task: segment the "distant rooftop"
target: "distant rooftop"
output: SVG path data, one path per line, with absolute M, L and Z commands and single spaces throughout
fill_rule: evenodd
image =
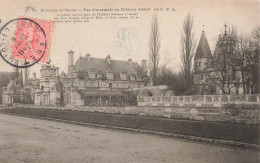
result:
M 124 72 L 128 75 L 127 76 L 134 74 L 136 74 L 137 71 L 140 67 L 138 63 L 137 62 L 133 62 L 130 58 L 128 61 L 114 60 L 110 58 L 112 57 L 102 58 L 93 58 L 88 55 L 89 56 L 80 57 L 76 62 L 74 68 L 75 70 L 86 71 L 93 70 L 96 72 L 106 73 L 108 71 L 113 73 L 115 77 L 119 77 L 120 73 Z

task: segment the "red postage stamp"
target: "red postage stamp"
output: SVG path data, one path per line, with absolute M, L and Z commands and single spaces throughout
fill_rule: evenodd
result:
M 52 23 L 53 22 L 44 20 L 32 19 L 28 20 L 18 19 L 17 24 L 17 28 L 16 30 L 14 39 L 15 39 L 13 46 L 13 54 L 12 54 L 14 58 L 25 59 L 28 61 L 35 61 L 39 60 L 39 62 L 44 63 L 46 62 L 47 54 L 50 41 L 50 37 L 52 25 Z M 29 21 L 32 20 L 34 21 Z
M 22 68 L 29 67 L 37 63 L 45 63 L 48 55 L 50 40 L 51 33 L 53 22 L 51 21 L 28 18 L 20 17 L 19 18 L 11 20 L 3 26 L 0 32 L 3 42 L 0 46 L 4 47 L 1 53 L 1 57 L 9 64 L 13 66 Z M 21 65 L 16 65 L 14 60 L 18 60 L 24 63 Z

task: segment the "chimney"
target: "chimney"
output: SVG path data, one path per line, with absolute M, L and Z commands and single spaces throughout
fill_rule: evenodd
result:
M 87 53 L 86 56 L 88 60 L 89 62 L 90 60 L 90 55 L 91 54 Z
M 35 72 L 31 75 L 33 75 L 33 80 L 36 80 L 36 73 Z
M 74 55 L 74 51 L 70 50 L 68 53 L 69 57 L 68 55 L 68 67 L 73 67 L 73 65 L 74 61 L 73 63 Z
M 109 54 L 108 55 L 106 58 L 109 64 L 111 64 L 111 58 Z
M 144 72 L 147 72 L 147 62 L 144 58 L 141 62 L 141 66 Z
M 128 61 L 131 66 L 132 64 L 132 59 L 130 58 L 129 57 Z

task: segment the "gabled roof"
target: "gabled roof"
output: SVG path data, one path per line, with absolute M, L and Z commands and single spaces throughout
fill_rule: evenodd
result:
M 96 72 L 106 73 L 108 71 L 112 72 L 114 75 L 115 76 L 120 75 L 121 72 L 126 72 L 128 76 L 132 74 L 135 74 L 138 68 L 140 68 L 140 66 L 135 62 L 124 61 L 114 60 L 110 60 L 110 64 L 107 60 L 108 59 L 94 58 L 85 57 L 81 57 L 76 61 L 74 69 L 76 70 L 85 71 L 93 70 Z
M 205 31 L 202 31 L 202 33 L 200 39 L 199 44 L 196 51 L 195 58 L 195 59 L 208 58 L 212 58 L 212 54 L 206 37 Z
M 10 81 L 7 86 L 7 87 L 8 90 L 12 89 L 16 89 L 16 85 L 14 81 L 15 80 L 10 80 Z
M 65 72 L 63 70 L 62 73 L 59 75 L 63 78 L 67 76 Z
M 142 90 L 140 90 L 138 94 L 138 96 L 152 96 L 152 92 L 146 89 Z

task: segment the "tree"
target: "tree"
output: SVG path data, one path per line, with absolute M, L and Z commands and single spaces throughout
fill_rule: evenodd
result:
M 255 86 L 255 92 L 253 93 L 260 93 L 260 73 L 259 69 L 260 67 L 259 63 L 260 59 L 260 25 L 259 25 L 252 31 L 252 35 L 254 39 L 255 45 L 256 46 L 255 49 L 255 56 L 253 58 L 253 64 L 250 65 L 255 65 L 251 67 L 253 74 L 252 76 L 254 77 L 253 80 L 253 82 Z
M 254 39 L 258 42 L 259 45 L 260 41 L 260 25 L 259 25 L 252 31 L 252 35 Z
M 194 56 L 196 41 L 194 37 L 195 37 L 195 35 L 193 31 L 193 18 L 188 14 L 185 19 L 183 23 L 183 30 L 180 43 L 181 43 L 181 56 L 182 66 L 182 70 L 184 77 L 184 81 L 186 81 L 186 89 L 188 89 L 192 87 L 193 80 L 192 82 L 191 78 L 192 80 L 192 60 Z
M 246 85 L 250 84 L 247 82 L 252 82 L 252 77 L 251 73 L 255 70 L 251 69 L 256 63 L 254 62 L 255 58 L 255 45 L 253 44 L 249 35 L 239 35 L 236 39 L 234 46 L 235 46 L 234 49 L 235 51 L 233 61 L 235 64 L 235 66 L 239 68 L 241 75 L 241 80 L 243 88 L 243 92 L 244 94 L 249 93 L 249 87 Z
M 223 95 L 224 94 L 231 94 L 232 87 L 235 85 L 231 85 L 237 80 L 235 75 L 234 77 L 232 74 L 233 73 L 236 71 L 232 61 L 233 49 L 232 47 L 231 49 L 233 43 L 230 44 L 224 41 L 220 41 L 222 42 L 219 42 L 218 46 L 220 50 L 220 53 L 217 54 L 216 59 L 213 65 L 214 69 L 216 70 L 214 74 L 215 77 L 212 79 L 216 78 L 219 84 L 219 88 L 221 89 Z
M 160 34 L 158 22 L 158 17 L 155 15 L 153 18 L 151 25 L 150 39 L 149 44 L 149 58 L 150 70 L 150 74 L 152 78 L 153 82 L 153 85 L 157 85 L 157 76 L 159 60 L 160 41 Z
M 226 28 L 224 33 L 223 34 L 219 36 L 219 39 L 216 46 L 214 57 L 214 61 L 212 67 L 212 71 L 215 73 L 211 73 L 205 74 L 208 76 L 204 77 L 209 81 L 204 81 L 211 84 L 212 82 L 212 86 L 215 85 L 221 90 L 222 94 L 231 94 L 233 86 L 234 87 L 238 85 L 236 84 L 239 84 L 240 77 L 236 74 L 239 69 L 238 70 L 234 61 L 235 46 L 236 42 L 236 38 L 237 36 L 235 27 L 233 26 L 231 31 L 227 34 Z M 226 24 L 225 27 L 227 27 Z
M 143 82 L 144 86 L 148 86 L 147 85 L 149 82 L 149 76 L 147 75 L 147 71 L 145 70 L 141 67 L 136 67 L 138 68 L 135 68 L 136 73 L 139 80 Z
M 175 74 L 174 79 L 175 80 L 172 80 L 174 88 L 173 88 L 175 95 L 179 96 L 182 95 L 191 95 L 196 94 L 196 90 L 195 87 L 191 87 L 187 89 L 187 81 L 186 83 L 183 71 L 178 72 L 180 73 Z M 193 76 L 191 76 L 191 80 L 193 80 Z
M 173 90 L 175 85 L 175 75 L 173 71 L 169 68 L 165 67 L 160 67 L 159 70 L 157 81 L 158 84 L 161 85 L 166 85 L 170 88 L 169 89 Z

